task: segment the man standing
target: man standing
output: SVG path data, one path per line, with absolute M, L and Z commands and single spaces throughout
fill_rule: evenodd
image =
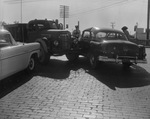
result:
M 72 34 L 75 38 L 79 38 L 81 34 L 80 29 L 79 31 L 79 26 L 77 25 L 76 24 L 75 29 Z
M 130 35 L 127 29 L 129 28 L 125 26 L 121 28 L 123 29 L 122 30 L 125 34 L 128 40 L 130 40 Z

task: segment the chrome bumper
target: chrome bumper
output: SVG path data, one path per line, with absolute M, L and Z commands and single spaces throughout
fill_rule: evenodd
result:
M 123 57 L 122 59 L 119 57 L 113 58 L 109 58 L 105 56 L 99 56 L 98 59 L 99 61 L 108 62 L 120 63 L 125 62 L 136 63 L 134 64 L 141 63 L 145 63 L 146 64 L 147 63 L 147 59 L 141 60 L 134 58 L 136 59 L 130 59 L 130 57 Z

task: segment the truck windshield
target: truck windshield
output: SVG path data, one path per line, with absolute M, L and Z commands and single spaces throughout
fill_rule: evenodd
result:
M 57 26 L 55 22 L 51 21 L 47 21 L 45 22 L 41 22 L 37 23 L 37 26 L 39 30 L 50 29 L 57 29 Z

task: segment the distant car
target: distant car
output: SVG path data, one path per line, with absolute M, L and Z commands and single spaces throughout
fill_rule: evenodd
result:
M 107 29 L 105 28 L 101 29 L 97 27 L 90 27 L 92 28 L 85 29 L 82 33 L 82 35 L 79 41 L 80 55 L 83 55 L 88 57 L 89 58 L 90 64 L 93 67 L 91 68 L 96 68 L 98 61 L 107 62 L 122 63 L 123 65 L 128 67 L 133 64 L 142 63 L 147 63 L 145 47 L 141 45 L 138 45 L 127 40 L 127 38 L 123 32 L 119 30 L 111 29 Z
M 20 43 L 15 41 L 11 34 L 7 30 L 1 29 L 0 32 L 0 80 L 5 78 L 13 74 L 25 69 L 30 72 L 34 70 L 35 66 L 35 62 L 36 58 L 38 58 L 40 54 L 40 44 L 38 43 Z

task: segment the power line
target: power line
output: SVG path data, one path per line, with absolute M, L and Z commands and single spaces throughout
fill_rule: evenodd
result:
M 19 4 L 21 0 L 5 0 L 4 2 L 8 4 Z M 22 3 L 26 3 L 35 2 L 41 2 L 41 0 L 28 0 L 23 0 Z M 43 1 L 55 1 L 53 0 L 42 0 Z
M 70 17 L 80 14 L 92 12 L 100 9 L 103 9 L 113 6 L 113 5 L 122 3 L 126 1 L 129 1 L 127 0 L 121 0 L 123 1 L 117 0 L 120 1 L 109 5 L 107 5 L 103 7 L 101 7 L 94 9 L 86 11 L 84 11 L 81 9 L 82 10 L 80 13 L 80 11 L 77 13 L 71 14 Z M 20 4 L 21 2 L 21 0 L 6 0 L 3 2 L 10 4 Z M 105 1 L 107 0 L 104 1 L 100 1 L 98 0 L 99 1 L 93 3 L 97 4 L 98 3 L 105 4 L 103 3 L 108 4 L 113 2 L 110 0 Z M 40 3 L 41 0 L 22 0 L 22 3 L 35 2 L 39 1 Z M 42 0 L 44 1 L 51 1 L 49 0 Z
M 94 9 L 90 9 L 92 10 L 85 11 L 78 13 L 76 13 L 69 16 L 72 16 L 80 14 L 88 13 L 99 10 L 102 10 L 106 8 L 111 7 L 115 5 L 120 4 L 126 2 L 123 0 L 122 1 L 111 4 L 101 7 Z
M 124 4 L 128 4 L 129 2 L 129 0 L 125 0 L 127 1 L 123 0 L 115 3 L 114 3 L 101 7 L 94 9 L 89 10 L 77 13 L 71 14 L 70 17 L 73 17 L 80 14 L 86 14 L 84 13 L 88 14 L 95 11 L 100 10 L 104 10 L 105 8 L 109 8 L 117 5 Z M 136 0 L 132 0 L 131 2 L 138 1 Z
M 82 10 L 82 9 L 75 13 L 70 15 L 69 17 L 73 17 L 80 14 L 86 14 L 84 13 L 88 14 L 98 10 L 103 10 L 107 8 L 108 8 L 121 4 L 125 4 L 129 3 L 129 0 L 125 0 L 119 1 L 121 0 L 115 0 L 119 2 L 112 3 L 112 0 L 106 0 L 108 1 L 99 2 L 101 1 L 94 2 L 95 4 L 99 3 L 104 4 L 109 4 L 102 7 L 98 7 L 98 8 L 85 11 Z M 21 0 L 6 0 L 3 2 L 10 4 L 18 4 L 19 2 L 19 5 Z M 42 1 L 40 0 L 22 0 L 22 3 L 37 2 L 37 1 L 40 2 Z M 55 1 L 53 0 L 42 0 L 45 1 Z M 130 2 L 136 1 L 138 0 L 133 0 Z
M 99 5 L 100 4 L 100 5 L 103 5 L 103 4 L 109 4 L 109 3 L 112 3 L 112 1 L 111 0 L 100 1 L 100 0 L 98 0 L 97 2 L 94 2 L 91 0 L 90 2 L 92 3 L 90 4 L 92 7 L 95 7 L 93 6 L 93 3 L 94 5 Z M 77 12 L 73 14 L 81 13 L 87 11 L 90 11 L 86 9 L 76 9 L 76 10 L 72 11 L 72 14 L 73 12 Z M 120 1 L 120 0 L 119 0 Z M 92 2 L 91 1 L 92 1 Z M 92 4 L 92 5 L 91 4 Z M 86 7 L 87 8 L 87 7 Z M 99 7 L 98 8 L 99 8 Z M 89 9 L 89 8 L 88 8 Z

